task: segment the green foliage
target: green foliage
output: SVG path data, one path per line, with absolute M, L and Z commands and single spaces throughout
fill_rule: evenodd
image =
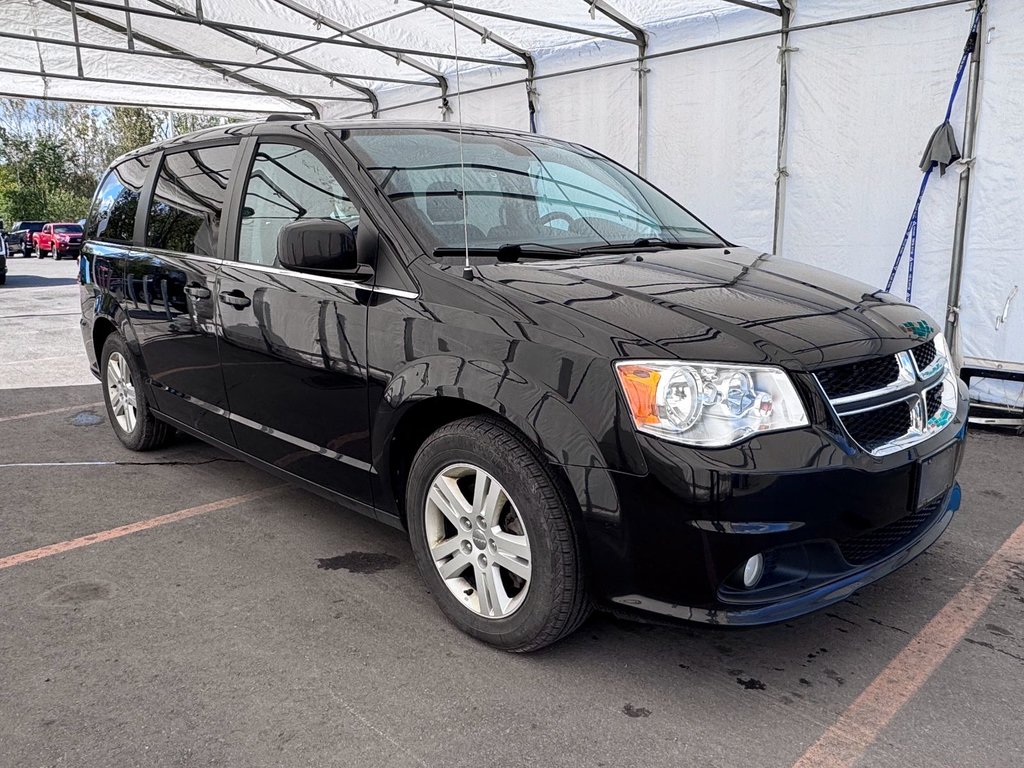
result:
M 0 99 L 0 217 L 8 226 L 19 220 L 74 221 L 85 217 L 98 180 L 111 161 L 121 155 L 161 139 L 225 123 L 224 118 L 198 114 L 166 112 L 132 107 L 107 108 L 57 102 Z

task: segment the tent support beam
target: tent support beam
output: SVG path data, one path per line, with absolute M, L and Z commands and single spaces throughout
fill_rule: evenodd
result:
M 221 111 L 213 107 L 187 106 L 158 103 L 154 102 L 132 101 L 113 99 L 103 103 L 115 106 L 155 109 L 177 112 L 199 112 L 205 114 L 214 114 L 228 116 L 235 114 L 243 114 L 266 115 L 270 111 L 241 108 L 232 108 Z M 0 98 L 25 99 L 53 102 L 81 104 L 95 106 L 97 102 L 93 99 L 62 96 L 58 97 L 46 95 L 30 94 L 0 91 Z
M 395 46 L 304 34 L 283 30 L 270 31 L 256 26 L 213 20 L 206 18 L 201 21 L 190 13 L 181 13 L 177 6 L 169 5 L 176 11 L 170 12 L 148 8 L 126 7 L 104 0 L 76 0 L 80 6 L 86 6 L 107 10 L 114 9 L 136 15 L 150 17 L 178 23 L 189 23 L 223 32 L 227 31 L 254 34 L 271 34 L 276 37 L 302 42 L 376 50 L 393 55 L 397 53 L 432 57 L 453 60 L 455 55 L 446 52 L 406 48 Z M 460 60 L 499 67 L 509 67 L 524 68 L 524 64 L 479 57 L 459 56 Z
M 80 37 L 79 33 L 78 16 L 74 0 L 71 0 L 70 6 L 73 34 L 73 39 L 75 46 L 75 51 L 78 77 L 84 77 L 84 71 L 81 53 Z
M 978 96 L 982 51 L 985 35 L 985 0 L 978 0 L 982 15 L 974 48 L 969 62 L 968 87 L 965 111 L 964 144 L 962 166 L 959 182 L 947 302 L 947 314 L 945 320 L 944 331 L 950 345 L 954 364 L 959 370 L 962 362 L 962 352 L 959 337 L 961 291 L 964 263 L 969 197 L 975 157 L 975 143 L 979 112 Z
M 354 41 L 366 44 L 366 47 L 381 46 L 378 41 L 317 12 L 296 0 L 273 0 L 278 4 L 312 20 L 317 24 L 325 25 L 339 33 L 339 36 L 348 36 Z M 447 78 L 439 71 L 400 52 L 389 53 L 378 48 L 382 52 L 392 57 L 397 62 L 411 67 L 432 77 L 440 89 L 442 119 L 447 121 L 450 110 L 448 99 L 449 84 Z M 372 116 L 376 118 L 379 112 L 379 104 L 375 104 Z
M 778 0 L 781 21 L 780 28 L 779 62 L 780 70 L 779 105 L 779 116 L 774 208 L 772 249 L 774 254 L 780 254 L 782 249 L 783 226 L 785 211 L 786 180 L 788 176 L 787 167 L 789 83 L 789 58 L 793 50 L 790 44 L 790 29 L 792 17 L 791 0 Z
M 239 67 L 234 73 L 239 75 L 243 70 L 251 69 L 323 77 L 320 73 L 297 70 L 293 67 L 269 64 L 269 61 L 256 64 L 235 60 L 211 58 L 200 56 L 177 54 L 161 51 L 139 50 L 129 51 L 119 47 L 81 42 L 77 43 L 72 40 L 51 38 L 39 41 L 41 45 L 70 47 L 77 46 L 84 50 L 126 55 L 138 56 L 199 64 L 216 65 L 226 67 Z M 342 78 L 346 77 L 359 78 L 376 81 L 425 87 L 437 87 L 434 83 L 401 78 L 393 78 L 329 71 L 330 76 Z M 6 39 L 34 43 L 38 39 L 33 36 L 14 32 L 0 31 L 0 40 Z
M 632 42 L 637 46 L 636 64 L 638 95 L 637 110 L 637 173 L 641 176 L 645 175 L 647 162 L 647 136 L 648 132 L 647 107 L 647 76 L 650 72 L 647 62 L 648 37 L 646 33 L 641 27 L 603 0 L 583 0 L 589 5 L 592 17 L 596 10 L 613 21 L 633 36 Z
M 319 109 L 314 102 L 306 101 L 273 87 L 247 77 L 233 73 L 228 69 L 215 65 L 209 65 L 196 60 L 188 52 L 150 36 L 132 32 L 132 39 L 136 39 L 159 50 L 180 55 L 199 66 L 251 87 L 270 97 L 277 98 L 297 105 L 319 118 Z M 95 14 L 78 9 L 79 17 L 117 33 L 128 35 L 128 26 Z M 63 11 L 69 11 L 69 6 L 61 0 L 42 0 L 48 4 Z M 129 9 L 126 1 L 126 13 L 133 9 Z M 78 4 L 82 5 L 82 0 L 77 0 Z M 114 6 L 118 11 L 120 6 Z
M 423 8 L 412 8 L 350 29 L 347 34 L 351 36 L 356 32 L 406 16 L 424 10 Z M 262 61 L 254 64 L 240 64 L 241 69 L 236 71 L 243 71 L 249 68 L 265 68 L 269 64 L 281 58 L 277 56 L 271 56 Z M 293 56 L 315 47 L 321 43 L 315 42 L 305 44 L 289 51 Z M 344 76 L 360 79 L 365 79 L 383 82 L 392 81 L 388 79 L 384 79 L 377 76 L 350 74 Z M 346 33 L 339 33 L 328 38 L 333 40 L 345 36 Z M 401 81 L 401 82 L 415 85 L 422 84 L 416 81 Z
M 724 0 L 724 2 L 750 9 L 762 11 L 775 15 L 780 16 L 784 15 L 784 11 L 785 5 L 780 1 L 780 8 L 774 8 L 769 6 L 765 6 L 751 0 Z
M 454 11 L 486 16 L 531 26 L 539 27 L 577 34 L 587 37 L 605 39 L 630 44 L 634 44 L 633 40 L 615 35 L 589 30 L 579 27 L 517 16 L 513 14 L 442 0 L 415 0 L 425 5 L 433 7 L 445 8 Z
M 379 106 L 375 92 L 371 89 L 356 84 L 344 78 L 332 78 L 327 71 L 317 66 L 253 39 L 237 31 L 224 29 L 215 29 L 222 35 L 254 47 L 258 50 L 265 50 L 303 69 L 320 75 L 328 79 L 329 83 L 337 83 L 363 96 L 365 101 L 368 101 L 375 117 Z M 175 11 L 182 16 L 205 26 L 204 20 L 198 16 L 190 14 L 185 10 L 163 0 L 148 0 L 153 4 L 170 11 Z
M 82 75 L 0 67 L 0 74 L 8 74 L 38 77 L 53 80 L 67 80 L 88 83 L 131 86 L 136 85 L 159 90 L 190 91 L 206 93 L 234 95 L 263 96 L 267 94 L 260 90 L 240 90 L 236 88 L 205 86 L 189 84 L 144 82 L 137 80 L 110 78 Z M 296 94 L 293 98 L 330 101 L 353 102 L 365 104 L 365 100 L 354 96 L 348 97 L 336 97 L 325 94 Z
M 535 61 L 531 53 L 525 49 L 510 42 L 484 26 L 453 10 L 448 6 L 444 6 L 427 3 L 422 0 L 412 0 L 423 4 L 424 8 L 428 8 L 452 20 L 461 26 L 481 36 L 481 40 L 493 43 L 520 58 L 526 66 L 526 88 L 530 130 L 536 133 L 536 114 L 537 110 L 535 80 Z

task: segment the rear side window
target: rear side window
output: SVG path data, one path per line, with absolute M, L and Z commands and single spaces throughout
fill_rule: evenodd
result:
M 222 213 L 237 144 L 195 149 L 164 155 L 150 207 L 145 244 L 150 247 L 210 257 L 216 257 Z
M 135 221 L 140 193 L 151 163 L 151 156 L 143 156 L 123 162 L 110 170 L 98 189 L 85 230 L 85 238 L 119 244 L 132 244 L 134 237 Z

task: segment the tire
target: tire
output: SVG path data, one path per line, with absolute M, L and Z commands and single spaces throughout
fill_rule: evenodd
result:
M 61 257 L 56 247 L 55 246 L 51 248 L 50 254 L 52 258 L 56 261 L 60 261 Z
M 43 253 L 41 249 L 37 247 L 36 250 L 36 258 L 38 259 L 42 259 L 43 257 Z
M 7 277 L 6 272 L 1 274 L 0 275 L 0 286 L 5 285 Z
M 460 630 L 494 647 L 513 652 L 530 652 L 555 642 L 577 629 L 592 609 L 586 593 L 582 559 L 569 508 L 568 496 L 536 447 L 499 420 L 491 417 L 471 417 L 447 424 L 426 439 L 413 460 L 407 484 L 407 522 L 417 567 L 444 614 Z M 488 493 L 474 492 L 481 481 Z M 473 496 L 485 500 L 474 509 Z M 482 584 L 490 589 L 476 590 Z
M 113 332 L 105 341 L 101 355 L 101 379 L 108 417 L 115 433 L 124 446 L 133 451 L 149 451 L 165 445 L 173 431 L 168 425 L 156 419 L 146 399 L 142 376 L 138 364 L 123 337 Z

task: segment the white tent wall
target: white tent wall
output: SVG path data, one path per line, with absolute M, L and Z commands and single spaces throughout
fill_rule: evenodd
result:
M 780 251 L 787 257 L 812 263 L 876 286 L 885 286 L 923 177 L 917 164 L 934 128 L 941 122 L 971 19 L 960 5 L 792 33 L 790 110 L 785 213 Z M 912 299 L 942 324 L 945 313 L 958 176 L 951 168 L 943 178 L 935 171 L 921 209 Z M 909 258 L 905 257 L 891 292 L 904 296 Z M 964 88 L 952 121 L 961 135 Z

